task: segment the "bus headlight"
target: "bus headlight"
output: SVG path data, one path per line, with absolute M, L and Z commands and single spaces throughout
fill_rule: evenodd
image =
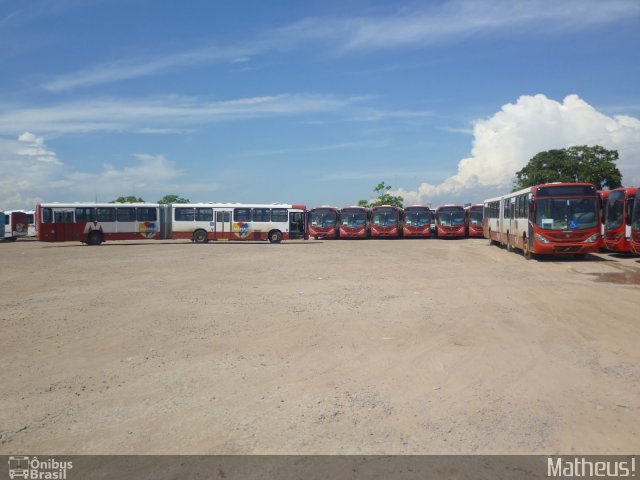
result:
M 541 243 L 545 244 L 549 244 L 551 242 L 543 236 L 537 233 L 535 235 L 536 240 L 537 240 Z
M 589 237 L 589 238 L 584 241 L 587 243 L 594 243 L 598 241 L 600 237 L 600 235 L 599 234 L 595 234 Z

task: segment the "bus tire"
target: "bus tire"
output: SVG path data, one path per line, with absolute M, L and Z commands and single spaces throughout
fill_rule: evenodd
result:
M 86 240 L 87 245 L 99 245 L 104 241 L 103 236 L 100 231 L 94 230 L 89 233 L 87 237 L 87 242 Z
M 206 231 L 202 230 L 196 230 L 193 235 L 193 241 L 196 243 L 206 243 L 208 240 L 208 236 Z
M 268 238 L 270 243 L 280 243 L 282 240 L 282 233 L 278 230 L 272 230 L 269 234 Z

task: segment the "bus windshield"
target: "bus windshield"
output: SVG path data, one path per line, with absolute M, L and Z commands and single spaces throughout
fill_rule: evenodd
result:
M 311 226 L 324 227 L 332 227 L 336 225 L 337 221 L 337 213 L 332 210 L 313 210 L 310 215 L 310 222 Z
M 482 208 L 476 209 L 478 208 L 472 208 L 470 211 L 469 219 L 470 221 L 470 225 L 475 226 L 482 226 L 483 222 L 483 212 Z
M 609 196 L 605 218 L 606 220 L 606 229 L 615 229 L 621 227 L 623 220 L 624 202 L 625 192 L 623 191 L 614 191 Z
M 461 210 L 442 210 L 438 212 L 438 221 L 440 225 L 445 226 L 460 226 L 464 224 L 464 212 L 461 208 Z
M 397 211 L 392 209 L 381 209 L 374 212 L 373 220 L 373 224 L 377 226 L 387 227 L 388 226 L 396 226 L 399 220 L 399 216 Z
M 430 225 L 431 217 L 430 211 L 426 210 L 421 210 L 415 211 L 405 211 L 405 224 L 408 226 L 417 227 L 421 227 Z
M 355 228 L 358 227 L 364 227 L 366 224 L 366 212 L 341 212 L 341 225 L 343 226 Z
M 537 199 L 536 204 L 536 225 L 541 228 L 552 230 L 571 230 L 592 228 L 597 225 L 597 201 L 595 197 L 590 198 L 551 198 Z

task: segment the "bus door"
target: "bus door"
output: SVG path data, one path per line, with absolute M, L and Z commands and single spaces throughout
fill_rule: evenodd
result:
M 54 241 L 61 241 L 76 240 L 81 241 L 82 231 L 76 231 L 74 221 L 74 211 L 73 207 L 68 209 L 56 209 L 53 211 L 54 229 Z
M 232 226 L 231 220 L 232 218 L 232 210 L 216 210 L 215 213 L 214 240 L 228 240 L 231 238 Z
M 305 216 L 304 212 L 299 212 L 291 211 L 289 215 L 289 239 L 301 238 L 305 238 Z

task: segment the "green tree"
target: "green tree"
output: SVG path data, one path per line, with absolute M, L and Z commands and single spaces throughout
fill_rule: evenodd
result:
M 145 200 L 140 197 L 132 196 L 121 196 L 116 199 L 108 203 L 143 203 L 144 201 Z
M 190 200 L 177 195 L 172 194 L 166 195 L 156 203 L 162 204 L 177 203 L 179 204 L 190 203 Z
M 516 190 L 543 183 L 558 182 L 585 182 L 592 183 L 599 189 L 607 188 L 611 189 L 621 187 L 622 176 L 615 163 L 618 159 L 618 152 L 614 150 L 608 150 L 600 146 L 573 146 L 568 148 L 551 150 L 538 153 L 531 159 L 525 167 L 516 173 L 516 181 L 513 189 Z
M 404 206 L 402 205 L 404 200 L 402 196 L 395 196 L 390 193 L 392 186 L 388 185 L 385 185 L 385 182 L 381 182 L 372 190 L 377 194 L 377 198 L 370 202 L 366 200 L 359 200 L 358 205 L 366 207 L 372 207 L 382 205 L 394 205 L 400 207 Z

